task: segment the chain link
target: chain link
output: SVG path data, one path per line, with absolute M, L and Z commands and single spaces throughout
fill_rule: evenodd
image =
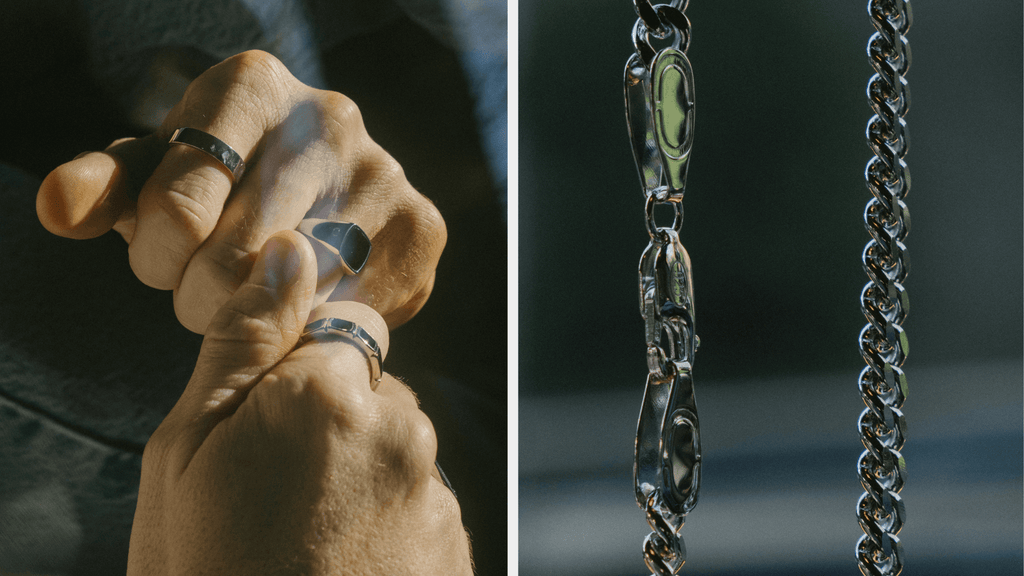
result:
M 677 574 L 686 560 L 685 544 L 679 534 L 688 512 L 695 506 L 699 492 L 701 457 L 699 425 L 692 382 L 692 363 L 699 341 L 694 331 L 693 292 L 689 257 L 679 238 L 683 223 L 682 201 L 693 133 L 693 74 L 685 54 L 690 40 L 690 23 L 684 13 L 686 0 L 654 5 L 647 0 L 633 0 L 639 18 L 631 32 L 636 53 L 627 62 L 624 79 L 627 122 L 645 199 L 645 224 L 650 240 L 639 265 L 639 304 L 645 327 L 648 376 L 637 431 L 634 477 L 637 503 L 644 511 L 652 530 L 643 543 L 645 563 L 655 576 Z M 668 206 L 673 212 L 670 226 L 660 226 L 654 215 L 658 206 Z M 653 40 L 666 45 L 656 49 Z
M 861 354 L 867 365 L 860 374 L 859 389 L 866 407 L 857 422 L 865 450 L 858 461 L 858 473 L 864 492 L 857 505 L 858 522 L 864 534 L 858 541 L 856 551 L 859 569 L 864 576 L 897 576 L 903 569 L 902 546 L 898 536 L 905 519 L 905 507 L 899 495 L 905 481 L 905 462 L 900 452 L 904 443 L 906 426 L 902 408 L 907 392 L 906 377 L 901 367 L 909 351 L 906 335 L 902 327 L 909 310 L 909 301 L 903 285 L 909 270 L 909 256 L 904 242 L 910 228 L 910 214 L 904 201 L 910 189 L 910 174 L 903 159 L 909 146 L 909 137 L 903 117 L 909 109 L 909 92 L 904 76 L 910 66 L 910 50 L 905 35 L 912 21 L 910 0 L 869 0 L 868 11 L 876 31 L 869 40 L 867 52 L 875 73 L 868 82 L 867 96 L 874 114 L 868 122 L 866 132 L 868 145 L 874 155 L 865 168 L 865 179 L 872 196 L 864 211 L 864 223 L 871 238 L 863 251 L 862 262 L 869 281 L 861 293 L 861 307 L 867 322 L 859 337 Z
M 635 0 L 635 5 L 640 16 L 634 26 L 632 34 L 634 47 L 644 63 L 649 64 L 657 52 L 652 42 L 652 38 L 659 40 L 671 39 L 671 47 L 683 52 L 687 50 L 691 36 L 690 31 L 690 23 L 680 7 L 676 7 L 677 1 L 670 4 L 661 4 L 653 6 L 644 0 Z

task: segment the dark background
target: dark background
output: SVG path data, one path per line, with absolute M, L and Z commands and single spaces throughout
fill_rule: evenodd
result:
M 688 51 L 695 77 L 696 125 L 681 238 L 692 258 L 700 348 L 694 369 L 706 451 L 701 502 L 683 530 L 691 554 L 685 574 L 856 574 L 853 550 L 859 532 L 853 510 L 862 490 L 856 480 L 858 398 L 860 291 L 867 279 L 859 260 L 868 236 L 861 219 L 870 195 L 865 186 L 868 61 L 865 47 L 873 30 L 863 1 L 719 2 L 692 0 L 687 11 L 694 35 Z M 633 436 L 646 373 L 637 291 L 637 264 L 644 246 L 643 199 L 625 127 L 622 80 L 635 14 L 628 0 L 519 3 L 520 47 L 519 351 L 520 355 L 520 563 L 522 575 L 642 573 L 641 540 L 648 530 L 631 494 Z M 915 3 L 914 23 L 907 36 L 914 56 L 907 77 L 913 99 L 907 119 L 911 140 L 907 161 L 913 180 L 907 203 L 911 211 L 908 339 L 907 462 L 907 574 L 1020 574 L 1021 566 L 1022 262 L 1022 11 L 1020 1 L 969 3 L 941 0 Z
M 865 322 L 859 312 L 859 293 L 866 280 L 859 258 L 868 237 L 861 220 L 868 197 L 862 172 L 870 154 L 863 135 L 870 112 L 864 90 L 871 72 L 864 47 L 873 29 L 862 2 L 694 2 L 686 9 L 694 32 L 689 54 L 696 80 L 696 130 L 688 181 L 682 239 L 693 260 L 698 332 L 702 342 L 696 365 L 698 372 L 726 378 L 852 368 L 860 360 L 855 338 Z M 632 3 L 623 0 L 577 3 L 520 1 L 520 391 L 529 394 L 551 390 L 613 388 L 635 382 L 642 367 L 641 323 L 636 302 L 636 264 L 647 241 L 643 226 L 643 199 L 626 132 L 622 92 L 622 70 L 631 50 Z M 1007 0 L 970 5 L 946 0 L 918 4 L 908 39 L 914 56 L 907 78 L 912 97 L 909 114 L 911 190 L 907 201 L 913 220 L 907 243 L 913 264 L 906 284 L 912 304 L 906 327 L 913 364 L 969 359 L 1022 357 L 1022 116 L 1021 3 Z

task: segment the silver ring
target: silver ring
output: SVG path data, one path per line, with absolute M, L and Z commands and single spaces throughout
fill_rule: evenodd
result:
M 308 218 L 303 220 L 297 228 L 299 232 L 316 239 L 327 245 L 330 251 L 340 257 L 342 266 L 347 274 L 352 275 L 359 274 L 365 265 L 372 249 L 372 243 L 364 231 L 357 225 L 353 223 Z
M 223 141 L 201 130 L 185 127 L 181 127 L 174 131 L 168 144 L 182 144 L 203 151 L 217 160 L 228 170 L 234 181 L 240 179 L 245 169 L 245 163 L 237 152 Z
M 300 343 L 313 339 L 320 341 L 329 339 L 333 337 L 342 337 L 347 339 L 360 347 L 368 357 L 371 374 L 371 390 L 376 390 L 382 378 L 382 359 L 380 347 L 368 332 L 353 322 L 337 318 L 323 318 L 306 325 L 300 338 Z

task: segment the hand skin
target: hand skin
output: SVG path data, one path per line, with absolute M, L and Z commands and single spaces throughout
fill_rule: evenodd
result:
M 294 78 L 280 61 L 265 52 L 249 51 L 230 58 L 204 72 L 191 84 L 158 131 L 144 138 L 117 140 L 106 151 L 86 154 L 53 170 L 44 180 L 37 196 L 37 213 L 42 224 L 54 234 L 77 239 L 94 238 L 114 228 L 128 243 L 129 261 L 137 277 L 151 287 L 174 291 L 174 306 L 181 324 L 194 332 L 205 333 L 213 315 L 247 277 L 258 249 L 276 232 L 295 229 L 303 218 L 311 217 L 357 223 L 374 242 L 370 257 L 360 275 L 321 280 L 316 301 L 351 300 L 371 305 L 394 328 L 418 313 L 432 290 L 437 263 L 447 238 L 444 222 L 432 203 L 413 189 L 399 164 L 367 135 L 357 105 L 341 94 L 309 88 Z M 246 161 L 246 171 L 237 183 L 217 160 L 191 147 L 167 144 L 174 129 L 188 126 L 210 133 L 233 147 Z
M 309 313 L 316 285 L 316 257 L 310 244 L 295 230 L 275 234 L 264 246 L 252 272 L 210 323 L 192 379 L 177 404 L 152 436 L 144 451 L 138 504 L 131 536 L 128 575 L 226 574 L 237 575 L 472 574 L 469 546 L 455 497 L 433 474 L 437 437 L 408 387 L 386 374 L 376 392 L 370 391 L 368 359 L 358 347 L 345 341 L 308 342 L 294 349 L 304 324 L 320 317 L 342 317 L 363 325 L 386 351 L 387 331 L 383 320 L 367 307 L 351 302 L 328 303 Z

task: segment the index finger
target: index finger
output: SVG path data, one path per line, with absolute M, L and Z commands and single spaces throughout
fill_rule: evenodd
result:
M 230 193 L 237 184 L 231 171 L 215 154 L 237 155 L 240 160 L 249 163 L 265 132 L 280 120 L 291 98 L 287 87 L 296 81 L 281 63 L 267 53 L 247 52 L 230 58 L 206 71 L 190 85 L 183 98 L 168 115 L 158 134 L 166 143 L 179 128 L 192 129 L 177 136 L 179 141 L 199 146 L 169 145 L 161 161 L 143 186 L 138 200 L 136 230 L 129 247 L 129 260 L 135 274 L 148 286 L 168 290 L 176 288 L 192 255 L 214 230 Z M 205 141 L 222 143 L 212 147 Z

